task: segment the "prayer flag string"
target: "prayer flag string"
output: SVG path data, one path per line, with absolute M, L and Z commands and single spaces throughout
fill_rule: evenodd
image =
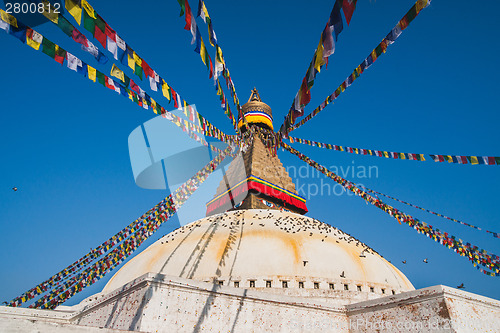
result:
M 289 111 L 280 130 L 281 133 L 287 133 L 290 126 L 294 124 L 297 117 L 303 116 L 304 112 L 304 107 L 307 106 L 311 99 L 311 95 L 310 91 L 313 85 L 317 74 L 320 73 L 321 69 L 325 63 L 328 67 L 328 57 L 335 52 L 335 43 L 337 42 L 338 36 L 343 30 L 343 22 L 341 12 L 342 8 L 348 25 L 355 9 L 357 0 L 336 0 L 333 7 L 326 25 L 321 34 L 319 42 L 312 59 Z
M 8 306 L 19 306 L 33 298 L 48 291 L 49 287 L 54 286 L 56 288 L 29 306 L 35 308 L 54 308 L 76 294 L 87 286 L 94 283 L 123 261 L 149 237 L 170 217 L 175 213 L 190 196 L 206 179 L 228 155 L 233 156 L 231 147 L 227 147 L 202 169 L 182 185 L 178 189 L 110 239 L 62 271 L 35 287 L 9 302 Z M 71 277 L 66 273 L 76 267 L 80 270 L 86 267 L 82 272 Z M 107 252 L 117 244 L 115 248 L 101 259 L 90 265 L 93 259 Z M 63 285 L 62 280 L 67 280 Z
M 408 153 L 384 151 L 369 149 L 357 148 L 328 144 L 289 136 L 290 143 L 299 143 L 311 146 L 361 155 L 367 155 L 385 158 L 419 161 L 426 161 L 424 154 L 416 153 Z M 435 162 L 445 162 L 459 164 L 486 165 L 500 165 L 500 157 L 496 156 L 480 156 L 452 155 L 426 154 Z
M 402 222 L 413 228 L 424 235 L 445 246 L 462 256 L 466 256 L 478 270 L 489 276 L 500 276 L 500 257 L 475 246 L 438 229 L 403 212 L 383 202 L 379 199 L 374 197 L 358 187 L 353 183 L 339 176 L 298 151 L 282 141 L 282 147 L 325 175 L 356 195 L 362 198 L 367 202 L 384 211 L 388 214 L 393 217 L 401 224 Z M 486 267 L 486 270 L 478 266 Z
M 200 55 L 201 59 L 209 71 L 209 78 L 213 78 L 216 91 L 221 103 L 220 105 L 225 114 L 231 121 L 236 133 L 240 133 L 237 125 L 237 121 L 232 112 L 220 83 L 219 76 L 221 72 L 226 81 L 226 85 L 230 92 L 239 114 L 241 109 L 234 85 L 228 70 L 223 56 L 221 47 L 217 44 L 217 40 L 213 25 L 207 9 L 203 1 L 199 1 L 197 17 L 201 17 L 208 27 L 210 44 L 215 47 L 216 51 L 215 58 L 215 65 L 214 65 L 204 42 L 189 4 L 188 0 L 178 0 L 181 10 L 181 16 L 184 15 L 186 24 L 184 30 L 190 30 L 192 37 L 191 44 L 197 44 L 194 51 Z
M 208 147 L 208 143 L 199 134 L 213 137 L 229 144 L 234 144 L 238 142 L 238 138 L 234 136 L 225 134 L 214 126 L 198 113 L 196 113 L 185 103 L 185 110 L 192 110 L 190 117 L 196 116 L 199 119 L 200 125 L 194 123 L 180 117 L 168 111 L 151 97 L 146 94 L 142 96 L 133 90 L 127 88 L 121 83 L 107 76 L 101 72 L 65 50 L 42 35 L 11 16 L 0 9 L 2 13 L 2 18 L 0 21 L 7 23 L 5 30 L 9 33 L 34 49 L 41 51 L 62 65 L 67 59 L 67 68 L 87 77 L 94 82 L 99 83 L 108 88 L 129 99 L 146 110 L 150 108 L 156 115 L 161 115 L 171 121 L 180 128 L 192 138 Z M 15 19 L 15 26 L 3 20 L 4 15 L 13 23 Z
M 314 117 L 330 103 L 331 103 L 343 92 L 368 68 L 377 60 L 379 56 L 386 52 L 388 46 L 394 43 L 401 34 L 415 18 L 419 14 L 421 10 L 425 8 L 430 4 L 431 0 L 418 0 L 397 24 L 369 55 L 344 81 L 344 82 L 315 109 L 308 115 L 294 126 L 291 126 L 295 123 L 292 121 L 287 122 L 285 127 L 286 131 L 281 132 L 286 135 L 289 132 L 298 128 Z
M 483 229 L 465 222 L 452 218 L 442 214 L 438 213 L 432 211 L 413 204 L 404 201 L 385 194 L 364 187 L 365 190 L 376 195 L 378 194 L 393 200 L 404 204 L 421 210 L 432 214 L 446 219 L 477 230 L 483 231 Z M 500 238 L 500 234 L 499 233 L 487 230 L 484 230 L 485 232 L 490 234 L 494 237 L 496 238 Z
M 116 60 L 129 67 L 142 81 L 144 74 L 149 81 L 151 90 L 161 93 L 169 102 L 173 101 L 175 109 L 182 108 L 184 113 L 188 119 L 196 125 L 203 123 L 209 125 L 218 136 L 222 137 L 224 133 L 209 122 L 200 114 L 196 117 L 191 117 L 187 106 L 191 105 L 185 100 L 142 58 L 135 51 L 129 44 L 118 35 L 87 1 L 78 2 L 78 1 L 69 0 L 65 2 L 67 11 L 74 17 L 76 22 L 80 25 L 83 14 L 83 26 L 87 30 L 97 39 L 104 49 L 108 50 Z M 96 46 L 91 43 L 88 39 L 66 20 L 62 14 L 54 13 L 52 21 L 69 36 L 82 45 L 82 50 L 93 54 L 100 64 L 109 61 Z M 111 75 L 120 79 L 124 86 L 134 91 L 142 97 L 148 100 L 151 98 L 140 86 L 126 75 L 114 63 Z M 59 22 L 65 22 L 62 26 Z

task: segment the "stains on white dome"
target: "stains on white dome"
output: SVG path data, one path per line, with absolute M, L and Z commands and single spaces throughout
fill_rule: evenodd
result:
M 368 294 L 371 298 L 415 289 L 401 272 L 372 249 L 362 242 L 334 227 L 311 218 L 298 214 L 273 210 L 238 210 L 224 213 L 204 218 L 180 228 L 158 240 L 123 266 L 111 279 L 102 292 L 109 292 L 148 272 L 158 273 L 242 288 L 255 288 L 270 292 L 313 297 L 359 298 L 359 294 Z

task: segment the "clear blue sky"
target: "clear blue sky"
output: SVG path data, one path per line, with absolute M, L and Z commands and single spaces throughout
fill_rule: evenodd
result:
M 59 271 L 132 221 L 167 195 L 166 191 L 141 189 L 135 185 L 128 155 L 127 139 L 132 130 L 155 116 L 120 96 L 61 66 L 53 60 L 0 31 L 2 73 L 0 85 L 1 113 L 0 150 L 2 154 L 0 185 L 0 260 L 2 271 L 0 278 L 0 301 L 9 300 Z M 332 105 L 294 134 L 299 137 L 346 146 L 417 153 L 500 156 L 499 108 L 497 102 L 500 69 L 497 63 L 500 3 L 491 0 L 481 2 L 436 0 L 415 19 L 393 45 Z M 254 86 L 258 88 L 262 99 L 273 108 L 275 127 L 279 127 L 301 82 L 334 1 L 206 1 L 207 6 L 241 101 L 245 102 Z M 500 231 L 497 204 L 500 167 L 413 162 L 347 154 L 296 144 L 296 148 L 323 164 L 345 170 L 349 167 L 377 167 L 368 178 L 347 174 L 347 178 L 379 191 L 493 231 Z M 464 282 L 467 291 L 500 299 L 500 279 L 483 275 L 465 259 L 406 226 L 401 226 L 385 213 L 356 197 L 324 194 L 308 199 L 308 215 L 338 227 L 365 242 L 402 270 L 417 288 L 440 284 L 454 287 Z M 98 12 L 151 66 L 204 115 L 223 130 L 231 133 L 231 125 L 222 113 L 205 67 L 193 49 L 176 1 L 107 1 L 92 1 Z M 312 90 L 311 110 L 336 88 L 382 39 L 413 4 L 412 0 L 359 1 L 350 26 L 342 32 L 327 70 L 320 73 Z M 386 201 L 400 209 L 493 253 L 500 254 L 500 241 L 492 236 L 392 202 Z M 40 32 L 108 75 L 111 65 L 99 65 L 49 22 L 37 28 Z M 334 186 L 333 181 L 312 174 L 312 169 L 303 169 L 299 184 Z M 103 288 L 105 279 L 67 302 L 73 304 Z M 298 168 L 304 163 L 283 151 L 279 156 L 285 165 Z M 160 229 L 141 249 L 179 225 L 175 220 Z M 205 40 L 209 44 L 205 26 L 198 21 Z M 203 210 L 204 202 L 200 200 L 189 203 Z M 166 104 L 164 99 L 152 93 L 157 100 Z M 195 12 L 198 4 L 190 1 Z

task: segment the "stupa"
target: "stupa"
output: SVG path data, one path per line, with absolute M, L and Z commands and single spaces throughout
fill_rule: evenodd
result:
M 261 100 L 258 91 L 254 88 L 247 103 L 242 106 L 242 115 L 238 125 L 246 144 L 240 157 L 232 161 L 213 198 L 206 204 L 207 216 L 182 227 L 163 237 L 126 263 L 109 281 L 102 291 L 71 307 L 60 306 L 54 310 L 36 310 L 4 307 L 0 311 L 0 330 L 27 332 L 35 330 L 57 332 L 88 332 L 98 328 L 103 332 L 139 331 L 144 332 L 288 332 L 292 331 L 335 332 L 436 332 L 468 332 L 472 329 L 479 332 L 498 332 L 500 325 L 500 301 L 443 286 L 437 286 L 416 290 L 404 274 L 369 246 L 333 226 L 303 215 L 307 212 L 306 200 L 298 194 L 290 177 L 276 154 L 273 129 L 271 108 Z

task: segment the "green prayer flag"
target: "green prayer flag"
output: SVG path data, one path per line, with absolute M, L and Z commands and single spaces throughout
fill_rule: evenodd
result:
M 95 29 L 95 22 L 94 18 L 90 17 L 84 9 L 83 13 L 84 27 L 86 29 L 94 35 Z
M 96 15 L 95 25 L 103 32 L 105 32 L 105 28 L 106 26 L 104 20 L 98 15 Z
M 55 58 L 55 44 L 46 38 L 44 37 L 42 41 L 43 48 L 42 51 L 44 53 L 52 58 Z
M 500 157 L 494 157 L 495 159 L 496 164 L 499 165 L 500 165 Z
M 185 7 L 184 0 L 177 0 L 181 8 L 181 11 L 179 16 L 183 16 L 185 11 Z
M 58 26 L 67 36 L 72 37 L 73 29 L 74 29 L 73 25 L 64 17 L 65 16 L 59 15 L 58 22 Z
M 407 20 L 407 24 L 409 24 L 417 15 L 416 5 L 415 5 L 407 12 L 406 16 L 405 14 Z
M 377 57 L 381 55 L 383 52 L 383 50 L 381 44 L 379 44 L 375 49 L 375 50 Z
M 105 85 L 105 76 L 102 72 L 98 71 L 96 71 L 96 75 L 98 82 L 102 84 L 104 87 Z
M 136 63 L 135 64 L 135 68 L 134 72 L 142 81 L 143 77 L 143 68 Z
M 121 82 L 123 82 L 125 86 L 125 87 L 129 87 L 130 82 L 130 78 L 128 76 L 124 75 L 125 80 Z

